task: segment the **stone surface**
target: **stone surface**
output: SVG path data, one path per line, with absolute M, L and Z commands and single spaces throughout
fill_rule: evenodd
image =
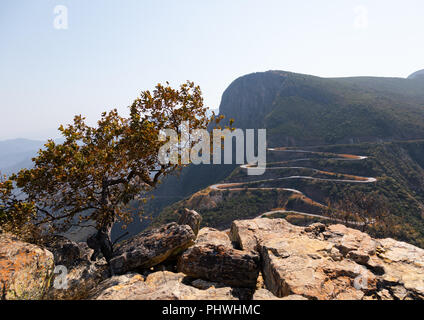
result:
M 80 263 L 67 270 L 66 279 L 67 288 L 55 288 L 55 280 L 60 284 L 64 283 L 58 278 L 62 275 L 60 271 L 53 279 L 52 284 L 48 292 L 47 298 L 51 300 L 75 300 L 86 299 L 90 294 L 98 285 L 102 281 L 110 277 L 110 270 L 104 258 L 94 263 L 88 260 L 80 261 Z
M 424 250 L 409 244 L 388 238 L 386 239 L 378 240 L 377 255 L 385 272 L 381 277 L 383 283 L 389 290 L 394 298 L 403 299 L 409 298 L 414 299 L 424 299 Z
M 261 288 L 262 289 L 257 289 L 254 294 L 252 300 L 308 300 L 308 299 L 302 296 L 298 295 L 291 295 L 281 298 L 278 297 L 273 294 L 269 291 L 265 289 Z
M 12 236 L 4 233 L 0 233 L 0 299 L 13 300 L 31 300 L 43 298 L 48 288 L 53 270 L 54 266 L 54 261 L 53 254 L 47 250 L 34 245 L 23 242 Z
M 187 225 L 179 225 L 176 223 L 170 223 L 160 228 L 141 233 L 133 238 L 125 241 L 119 245 L 114 254 L 115 256 L 110 262 L 112 268 L 115 273 L 121 274 L 142 268 L 149 268 L 162 262 L 179 254 L 189 247 L 194 244 L 196 237 L 192 229 Z
M 229 287 L 221 287 L 217 288 L 212 286 L 202 290 L 192 286 L 186 276 L 181 273 L 175 273 L 164 271 L 149 274 L 145 279 L 140 275 L 136 274 L 132 274 L 112 277 L 99 285 L 98 291 L 90 298 L 100 300 L 237 300 L 237 297 L 233 295 L 233 289 Z
M 92 263 L 90 259 L 93 250 L 88 247 L 86 243 L 81 242 L 77 243 L 63 237 L 55 236 L 48 245 L 54 256 L 56 266 L 62 265 L 66 267 L 66 274 L 63 274 L 64 270 L 57 270 L 52 279 L 51 285 L 47 294 L 47 298 L 51 300 L 72 300 L 85 299 L 96 286 L 102 281 L 110 277 L 110 270 L 104 258 Z M 63 287 L 62 276 L 65 276 L 65 282 L 67 286 Z M 59 284 L 59 289 L 55 284 Z
M 47 249 L 53 253 L 54 257 L 55 265 L 63 265 L 70 268 L 78 262 L 84 255 L 84 247 L 80 247 L 78 243 L 74 242 L 63 236 L 56 235 L 49 237 L 45 240 L 45 245 Z
M 178 262 L 178 271 L 193 277 L 206 279 L 212 281 L 223 283 L 230 286 L 239 287 L 255 288 L 259 271 L 259 256 L 252 252 L 243 251 L 237 250 L 225 245 L 218 245 L 211 243 L 206 243 L 193 246 L 183 253 Z
M 198 212 L 186 208 L 182 210 L 181 214 L 177 223 L 181 225 L 189 225 L 193 231 L 195 235 L 197 235 L 199 231 L 202 218 Z
M 263 288 L 261 288 L 256 290 L 253 296 L 253 300 L 281 300 L 284 298 L 280 298 L 276 296 L 268 290 Z
M 297 234 L 303 228 L 292 225 L 283 219 L 277 219 L 257 218 L 259 219 L 243 220 L 237 220 L 232 223 L 230 231 L 230 240 L 238 246 L 241 250 L 257 250 L 258 238 L 261 234 L 274 232 L 279 233 L 284 232 Z
M 294 226 L 283 219 L 256 218 L 258 219 L 234 221 L 229 234 L 210 228 L 200 228 L 197 239 L 190 225 L 173 223 L 143 233 L 119 245 L 114 260 L 114 269 L 125 274 L 111 277 L 110 269 L 104 258 L 94 262 L 90 261 L 92 250 L 84 243 L 76 243 L 62 237 L 53 237 L 47 245 L 49 250 L 23 242 L 9 235 L 0 233 L 0 299 L 124 299 L 206 299 L 303 300 L 307 299 L 338 300 L 401 300 L 424 299 L 424 250 L 409 244 L 391 239 L 374 239 L 362 232 L 340 225 L 313 224 L 307 227 Z M 66 281 L 69 287 L 61 289 L 53 286 L 61 274 L 53 276 L 54 262 L 67 268 Z
M 191 285 L 196 288 L 203 290 L 205 290 L 213 287 L 217 288 L 224 287 L 226 286 L 223 284 L 218 283 L 205 280 L 201 279 L 198 279 L 191 281 Z
M 228 247 L 232 247 L 232 244 L 230 240 L 228 235 L 224 232 L 213 228 L 206 227 L 201 229 L 200 229 L 195 242 L 196 245 L 204 244 L 208 244 L 223 245 Z
M 260 252 L 263 259 L 263 270 L 266 287 L 277 296 L 282 297 L 294 294 L 301 295 L 311 299 L 320 299 L 324 300 L 335 299 L 359 299 L 364 296 L 364 292 L 355 288 L 353 284 L 356 278 L 360 279 L 361 276 L 368 279 L 369 290 L 375 284 L 374 275 L 365 268 L 349 260 L 333 261 L 328 255 L 331 249 L 332 245 L 327 242 L 299 235 L 292 238 L 286 236 L 278 238 L 272 237 L 268 238 L 265 236 L 261 239 L 260 248 Z
M 332 225 L 327 227 L 322 224 L 314 224 L 305 228 L 293 226 L 282 219 L 260 219 L 234 221 L 231 230 L 230 237 L 242 249 L 255 249 L 260 254 L 262 262 L 262 272 L 266 288 L 278 297 L 286 297 L 292 295 L 298 295 L 311 299 L 339 300 L 378 299 L 424 299 L 424 250 L 408 244 L 391 239 L 375 240 L 365 233 L 340 225 Z M 256 295 L 258 298 L 260 292 L 258 288 Z
M 371 256 L 375 255 L 377 243 L 369 235 L 354 229 L 348 228 L 346 226 L 338 224 L 339 225 L 330 225 L 327 230 L 317 234 L 316 238 L 323 239 L 335 244 L 335 248 L 337 248 L 341 254 L 360 264 L 366 264 Z

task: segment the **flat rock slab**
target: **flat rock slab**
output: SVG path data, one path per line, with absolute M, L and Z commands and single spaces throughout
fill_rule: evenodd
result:
M 116 250 L 110 264 L 114 272 L 118 274 L 122 274 L 142 268 L 149 268 L 179 254 L 189 247 L 193 245 L 196 237 L 190 226 L 186 225 L 179 225 L 176 223 L 171 223 L 162 227 L 144 232 L 120 244 Z
M 223 245 L 228 247 L 232 247 L 232 244 L 229 237 L 225 232 L 212 228 L 208 227 L 205 227 L 199 230 L 195 244 L 197 245 L 204 244 L 208 244 Z
M 150 274 L 145 278 L 138 274 L 131 274 L 113 277 L 101 283 L 98 288 L 98 292 L 91 297 L 92 299 L 103 300 L 239 300 L 233 293 L 233 289 L 229 287 L 220 287 L 210 286 L 202 290 L 191 285 L 184 274 L 180 273 L 174 273 L 166 271 L 161 271 Z
M 257 218 L 258 219 L 244 220 L 235 220 L 232 224 L 230 231 L 230 240 L 238 246 L 242 250 L 258 250 L 258 241 L 263 234 L 270 234 L 275 233 L 276 235 L 289 233 L 298 234 L 303 228 L 292 225 L 283 219 L 279 219 Z
M 177 267 L 178 271 L 192 277 L 199 278 L 221 283 L 231 286 L 236 287 L 255 288 L 260 268 L 259 256 L 253 252 L 241 251 L 222 244 L 205 243 L 194 246 L 187 250 L 179 258 Z
M 301 296 L 311 299 L 333 300 L 388 299 L 424 299 L 424 250 L 409 244 L 391 239 L 377 240 L 362 232 L 339 224 L 327 226 L 318 223 L 305 227 L 294 226 L 283 219 L 259 219 L 233 221 L 229 238 L 240 248 L 254 250 L 259 253 L 262 263 L 262 272 L 266 288 L 279 298 L 294 295 Z M 258 292 L 257 297 L 266 297 Z

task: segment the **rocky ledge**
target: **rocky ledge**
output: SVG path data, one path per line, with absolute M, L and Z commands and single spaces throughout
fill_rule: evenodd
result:
M 2 285 L 3 299 L 125 299 L 208 299 L 301 300 L 314 299 L 327 300 L 394 299 L 398 300 L 415 299 L 424 299 L 424 250 L 403 242 L 387 239 L 374 239 L 362 232 L 340 225 L 313 224 L 307 227 L 294 226 L 283 219 L 273 219 L 263 218 L 234 221 L 230 230 L 224 232 L 209 228 L 198 229 L 201 218 L 195 211 L 186 210 L 179 221 L 142 233 L 119 245 L 109 267 L 103 259 L 93 262 L 89 261 L 90 251 L 85 244 L 72 242 L 58 236 L 43 248 L 23 243 L 7 235 L 0 235 L 0 278 Z M 68 288 L 54 288 L 56 277 L 52 279 L 53 259 L 56 265 L 65 265 L 67 272 L 65 276 Z
M 0 233 L 0 300 L 31 299 L 41 299 L 46 291 L 50 284 L 50 280 L 54 266 L 53 254 L 47 250 L 34 245 L 23 242 L 19 240 L 10 234 Z

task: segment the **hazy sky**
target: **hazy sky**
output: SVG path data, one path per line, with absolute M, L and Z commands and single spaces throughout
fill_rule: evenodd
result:
M 276 69 L 330 77 L 364 75 L 405 77 L 417 70 L 424 68 L 424 0 L 396 1 L 311 0 L 305 1 L 195 0 L 191 1 L 179 0 L 160 1 L 156 0 L 0 0 L 0 140 L 20 137 L 36 139 L 44 139 L 57 136 L 56 128 L 62 123 L 70 123 L 75 114 L 83 114 L 93 123 L 101 112 L 116 107 L 125 114 L 128 106 L 141 90 L 152 89 L 156 83 L 168 80 L 173 85 L 178 85 L 189 78 L 201 86 L 208 106 L 217 109 L 223 91 L 236 78 L 248 73 Z M 68 29 L 56 29 L 54 25 L 64 28 L 63 11 L 53 13 L 56 5 L 64 5 L 67 9 Z

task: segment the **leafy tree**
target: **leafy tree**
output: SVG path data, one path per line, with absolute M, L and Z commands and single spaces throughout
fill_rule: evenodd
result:
M 132 216 L 126 208 L 133 199 L 147 200 L 146 193 L 156 187 L 161 178 L 182 167 L 181 161 L 176 164 L 159 164 L 159 150 L 166 142 L 159 139 L 160 130 L 173 129 L 181 136 L 181 123 L 187 121 L 190 127 L 185 130 L 206 129 L 210 121 L 207 117 L 200 88 L 190 81 L 176 89 L 158 84 L 153 92 L 145 91 L 130 105 L 130 118 L 121 117 L 116 109 L 104 114 L 94 127 L 88 125 L 82 116 L 76 116 L 72 125 L 58 128 L 66 140 L 62 143 L 55 143 L 52 139 L 47 142 L 44 150 L 40 150 L 37 157 L 33 159 L 34 165 L 33 169 L 25 169 L 11 177 L 28 196 L 28 200 L 36 205 L 38 215 L 35 224 L 47 227 L 49 232 L 63 232 L 76 225 L 81 226 L 93 221 L 98 232 L 87 240 L 88 245 L 96 250 L 92 260 L 101 251 L 108 261 L 112 256 L 112 244 L 110 238 L 111 229 L 115 222 L 119 221 L 129 222 Z
M 37 238 L 39 230 L 31 223 L 36 213 L 35 208 L 33 203 L 19 199 L 16 194 L 13 181 L 3 176 L 0 176 L 0 229 L 18 236 L 23 240 L 33 242 L 32 240 Z

